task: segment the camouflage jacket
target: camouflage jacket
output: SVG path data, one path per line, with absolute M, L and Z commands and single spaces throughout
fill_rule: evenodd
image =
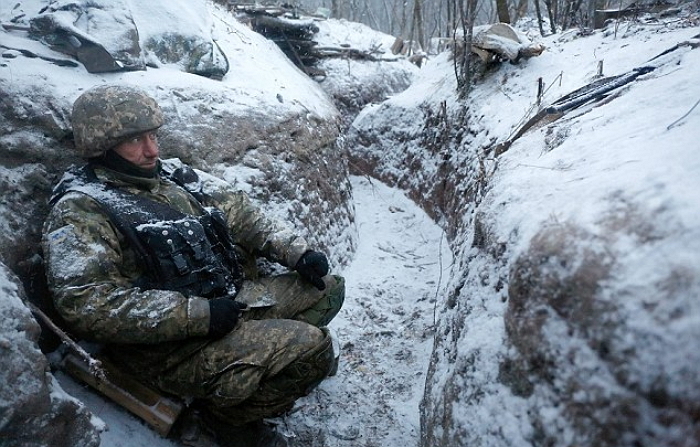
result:
M 42 244 L 46 263 L 47 277 L 56 308 L 71 329 L 84 339 L 101 342 L 150 344 L 206 336 L 209 328 L 209 308 L 207 299 L 195 296 L 189 297 L 175 291 L 140 288 L 134 285 L 145 274 L 128 239 L 119 231 L 90 191 L 68 191 L 54 205 L 44 225 Z M 192 194 L 163 176 L 153 179 L 136 178 L 98 167 L 94 170 L 99 180 L 113 187 L 169 205 L 182 213 L 197 215 L 201 212 L 201 205 L 217 207 L 223 212 L 236 244 L 246 251 L 286 266 L 293 266 L 308 248 L 306 241 L 279 223 L 266 217 L 243 192 L 235 191 L 230 184 L 199 171 L 198 184 L 188 185 L 186 189 L 199 191 L 200 205 Z M 182 165 L 178 160 L 165 160 L 162 168 L 172 170 Z

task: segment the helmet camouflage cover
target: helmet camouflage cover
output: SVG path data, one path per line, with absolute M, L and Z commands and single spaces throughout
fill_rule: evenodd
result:
M 129 137 L 158 128 L 164 123 L 162 111 L 156 101 L 144 92 L 137 88 L 129 86 L 108 85 L 91 88 L 78 97 L 73 106 L 71 119 L 73 128 L 76 150 L 83 158 L 89 158 L 101 155 Z

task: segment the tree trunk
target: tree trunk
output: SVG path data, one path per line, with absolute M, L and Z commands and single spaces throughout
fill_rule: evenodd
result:
M 422 11 L 423 9 L 422 4 L 422 0 L 414 0 L 413 21 L 412 21 L 414 29 L 417 32 L 414 34 L 412 31 L 412 35 L 415 35 L 417 41 L 420 44 L 421 48 L 426 48 L 424 32 L 424 24 Z
M 543 27 L 543 20 L 541 12 L 540 4 L 539 0 L 534 1 L 535 5 L 536 13 L 538 21 L 538 24 L 541 36 L 544 37 L 545 33 Z
M 508 8 L 508 4 L 507 0 L 496 0 L 496 4 L 499 22 L 504 23 L 510 24 L 510 16 Z
M 456 28 L 455 13 L 455 0 L 447 0 L 447 36 L 452 36 Z
M 578 21 L 576 17 L 581 11 L 581 7 L 583 2 L 582 0 L 570 0 L 572 3 L 571 9 L 569 13 L 568 22 L 570 26 L 577 24 L 580 26 L 585 26 L 585 24 Z
M 472 53 L 471 49 L 473 37 L 473 29 L 475 21 L 475 14 L 477 7 L 478 0 L 466 0 L 466 11 L 463 3 L 459 3 L 459 11 L 461 24 L 464 40 L 464 50 L 460 61 L 458 62 L 459 57 L 455 56 L 455 69 L 457 77 L 457 88 L 460 99 L 465 99 L 468 95 L 471 88 L 472 66 Z
M 395 23 L 394 22 L 394 14 L 392 10 L 387 3 L 387 0 L 382 0 L 382 5 L 386 22 L 384 27 L 382 29 L 386 30 L 390 35 L 396 35 L 394 27 Z
M 555 14 L 553 10 L 554 6 L 552 0 L 544 0 L 545 5 L 546 5 L 549 18 L 550 22 L 550 26 L 552 34 L 556 34 Z
M 526 16 L 528 9 L 528 0 L 519 0 L 516 11 L 516 16 L 514 20 L 514 23 L 518 21 L 520 19 Z

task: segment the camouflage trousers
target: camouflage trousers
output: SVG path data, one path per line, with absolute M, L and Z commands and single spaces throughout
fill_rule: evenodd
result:
M 176 347 L 169 344 L 160 347 L 142 348 L 147 352 L 118 353 L 122 364 L 128 355 L 132 366 L 140 365 L 137 374 L 163 391 L 194 401 L 197 406 L 216 419 L 229 425 L 242 425 L 252 421 L 275 416 L 291 409 L 295 400 L 307 394 L 327 376 L 335 361 L 330 338 L 325 327 L 338 312 L 343 304 L 345 291 L 344 278 L 337 276 L 325 276 L 326 290 L 320 291 L 301 279 L 296 273 L 292 273 L 246 281 L 236 299 L 249 305 L 234 330 L 220 339 L 192 341 Z

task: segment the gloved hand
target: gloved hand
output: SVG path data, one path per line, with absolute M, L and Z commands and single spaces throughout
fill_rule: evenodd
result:
M 309 250 L 301 257 L 294 268 L 302 278 L 309 282 L 319 290 L 325 290 L 325 284 L 322 279 L 329 271 L 329 266 L 327 258 L 323 253 Z
M 209 300 L 210 314 L 209 335 L 218 338 L 222 337 L 231 331 L 235 326 L 243 310 L 247 308 L 247 305 L 236 301 L 230 297 L 222 297 Z

